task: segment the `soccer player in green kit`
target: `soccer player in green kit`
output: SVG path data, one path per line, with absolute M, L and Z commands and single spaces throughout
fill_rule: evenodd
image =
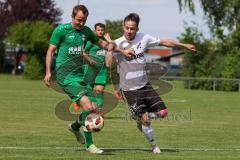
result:
M 70 98 L 74 102 L 81 106 L 84 112 L 88 112 L 88 110 L 92 110 L 97 107 L 96 100 L 92 88 L 87 85 L 83 80 L 84 71 L 83 64 L 84 64 L 83 57 L 83 51 L 88 40 L 89 41 L 103 48 L 107 48 L 110 53 L 114 47 L 113 43 L 109 43 L 100 39 L 93 33 L 89 27 L 85 26 L 86 21 L 88 16 L 88 9 L 83 5 L 78 5 L 73 8 L 72 15 L 72 22 L 70 23 L 59 25 L 54 31 L 51 37 L 49 47 L 47 51 L 46 60 L 46 74 L 44 80 L 45 85 L 49 87 L 50 85 L 51 73 L 51 69 L 52 58 L 56 50 L 57 52 L 56 67 L 57 81 L 59 85 Z M 78 138 L 80 142 L 84 143 L 84 138 L 79 131 L 79 127 L 84 124 L 84 118 L 80 116 L 78 120 L 69 127 L 72 131 Z M 87 150 L 91 153 L 100 153 L 104 152 L 93 144 L 89 145 L 91 146 L 87 146 Z M 131 54 L 134 53 L 130 50 L 122 50 L 123 54 Z M 84 132 L 85 137 L 91 137 L 91 132 Z
M 83 56 L 88 62 L 89 64 L 84 65 L 84 71 L 83 82 L 84 82 L 90 85 L 94 90 L 98 108 L 94 110 L 85 111 L 79 116 L 85 119 L 87 115 L 96 111 L 102 114 L 104 113 L 101 111 L 103 104 L 104 93 L 103 93 L 107 79 L 107 68 L 105 64 L 105 56 L 107 51 L 106 50 L 101 48 L 97 45 L 93 43 L 90 41 L 88 41 L 84 49 Z M 105 41 L 110 42 L 111 40 L 109 35 L 107 33 L 105 36 L 105 25 L 101 23 L 98 23 L 94 25 L 95 30 L 95 34 L 101 39 Z M 83 129 L 85 134 L 86 132 L 88 136 L 85 136 L 86 140 L 86 147 L 89 148 L 93 143 L 92 133 L 87 131 L 87 130 L 84 126 Z M 75 134 L 75 135 L 78 140 L 79 135 Z M 77 126 L 79 127 L 75 129 L 79 130 L 81 126 Z M 99 153 L 103 151 L 98 150 Z M 75 106 L 77 108 L 81 106 Z M 75 121 L 72 125 L 74 125 Z
M 91 84 L 94 88 L 95 94 L 96 92 L 96 97 L 98 105 L 101 108 L 103 105 L 103 101 L 104 97 L 103 93 L 107 80 L 107 68 L 105 64 L 105 60 L 106 50 L 100 48 L 96 45 L 88 41 L 85 48 L 85 52 L 83 54 L 84 58 L 88 60 L 90 64 L 91 65 L 88 65 L 85 72 L 86 72 L 87 75 L 89 71 L 92 72 L 91 70 L 95 70 L 96 76 L 92 76 L 92 82 Z M 101 39 L 108 42 L 111 42 L 111 38 L 110 38 L 109 34 L 105 34 L 105 25 L 102 23 L 96 23 L 94 27 L 95 29 L 95 34 Z

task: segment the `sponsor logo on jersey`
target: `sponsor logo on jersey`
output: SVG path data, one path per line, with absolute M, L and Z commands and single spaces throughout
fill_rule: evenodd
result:
M 97 51 L 96 55 L 98 55 L 105 56 L 105 52 L 107 51 L 104 50 L 101 50 Z
M 70 35 L 70 36 L 67 37 L 69 38 L 75 38 L 75 36 L 74 35 Z
M 144 57 L 144 53 L 142 51 L 141 53 L 134 55 L 133 55 L 130 57 L 125 57 L 126 60 L 129 61 L 140 58 Z
M 82 54 L 83 50 L 83 46 L 72 46 L 74 47 L 70 47 L 68 51 L 68 54 L 77 55 Z
M 136 48 L 138 49 L 141 48 L 141 41 L 137 46 Z

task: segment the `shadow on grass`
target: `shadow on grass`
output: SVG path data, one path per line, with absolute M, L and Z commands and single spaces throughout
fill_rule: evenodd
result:
M 104 154 L 108 154 L 106 155 L 116 152 L 123 152 L 121 151 L 130 152 L 140 152 L 138 151 L 143 152 L 153 153 L 152 152 L 152 150 L 151 149 L 143 148 L 104 148 L 106 149 L 102 149 L 104 150 Z M 177 149 L 162 149 L 160 150 L 164 153 L 165 152 L 179 152 L 179 150 Z

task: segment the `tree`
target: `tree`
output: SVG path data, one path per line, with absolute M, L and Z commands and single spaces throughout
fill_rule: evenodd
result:
M 122 26 L 123 21 L 121 20 L 109 21 L 111 20 L 105 20 L 106 28 L 106 32 L 110 34 L 112 39 L 113 39 L 113 40 L 118 38 L 122 36 L 123 33 Z
M 238 0 L 199 0 L 200 3 L 202 7 L 206 17 L 208 19 L 208 23 L 213 34 L 222 39 L 224 38 L 223 32 L 226 28 L 227 29 L 231 32 L 233 31 L 239 26 L 240 22 L 240 1 Z M 195 12 L 194 0 L 178 0 L 180 10 L 181 12 L 183 8 L 188 9 L 193 13 Z
M 44 75 L 44 68 L 42 62 L 41 64 L 37 56 L 35 55 L 33 55 L 28 58 L 28 61 L 24 70 L 24 77 L 25 77 L 32 80 L 36 80 L 43 79 Z
M 222 54 L 218 51 L 218 47 L 219 43 L 206 39 L 201 32 L 198 31 L 197 27 L 185 27 L 185 32 L 181 34 L 181 36 L 177 38 L 181 41 L 181 42 L 195 44 L 199 52 L 195 53 L 191 53 L 187 51 L 184 52 L 186 52 L 184 57 L 183 66 L 183 75 L 189 77 L 198 77 L 196 78 L 202 77 L 206 78 L 207 77 L 220 77 L 221 75 L 221 70 L 219 73 L 219 68 L 222 68 L 222 63 L 218 63 L 221 62 L 223 58 Z M 212 89 L 212 83 L 206 82 L 192 81 L 191 85 L 190 87 L 194 89 Z
M 110 34 L 111 35 L 111 39 L 114 40 L 122 36 L 123 33 L 122 26 L 123 21 L 121 20 L 109 21 L 111 20 L 105 20 L 106 28 L 106 32 Z M 111 72 L 108 72 L 108 82 L 113 84 L 116 85 L 117 85 L 119 81 L 119 77 L 117 73 L 117 69 L 116 65 L 112 65 Z
M 8 38 L 6 40 L 7 43 L 14 44 L 12 48 L 19 48 L 19 50 L 14 52 L 15 58 L 15 65 L 14 69 L 15 69 L 13 73 L 18 73 L 18 69 L 17 67 L 19 63 L 20 57 L 21 59 L 22 50 L 27 50 L 30 56 L 35 55 L 39 61 L 39 63 L 43 64 L 43 58 L 45 55 L 47 47 L 48 47 L 49 39 L 54 28 L 50 23 L 42 21 L 31 22 L 29 21 L 23 21 L 25 22 L 20 22 L 10 27 L 9 32 Z M 34 67 L 36 66 L 31 66 Z
M 232 78 L 239 79 L 240 77 L 240 25 L 236 30 L 228 35 L 223 43 L 222 48 L 222 52 L 224 52 L 226 53 L 222 62 L 224 67 L 223 68 L 221 73 L 223 78 Z M 227 82 L 222 82 L 220 88 L 221 90 L 225 90 L 229 91 L 238 90 L 238 84 L 231 83 Z
M 56 23 L 60 21 L 61 11 L 60 9 L 55 7 L 55 5 L 54 0 L 1 0 L 0 3 L 0 24 L 1 22 L 0 29 L 0 40 L 3 40 L 6 35 L 7 29 L 14 24 L 18 22 L 26 21 L 38 21 L 40 20 L 52 23 Z
M 240 0 L 199 0 L 200 4 L 202 7 L 206 17 L 212 34 L 214 38 L 210 40 L 205 39 L 203 43 L 198 48 L 198 50 L 204 53 L 202 60 L 193 59 L 193 57 L 187 55 L 185 62 L 187 65 L 191 65 L 189 62 L 193 63 L 194 67 L 184 68 L 186 75 L 200 76 L 203 75 L 206 77 L 236 78 L 240 78 L 240 27 Z M 238 89 L 238 84 L 227 82 L 221 82 L 217 84 L 217 89 L 228 91 L 234 91 Z M 180 11 L 184 8 L 190 10 L 193 14 L 195 11 L 194 0 L 178 0 Z M 211 85 L 205 82 L 198 82 L 193 84 L 193 88 L 201 88 L 210 89 Z M 180 38 L 183 40 L 187 37 L 194 37 L 194 34 L 186 34 Z M 225 29 L 228 30 L 227 34 L 223 34 Z M 189 59 L 192 60 L 194 61 L 189 61 Z M 195 66 L 198 65 L 198 67 Z

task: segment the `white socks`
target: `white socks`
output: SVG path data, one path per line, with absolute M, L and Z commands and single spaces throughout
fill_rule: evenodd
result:
M 152 146 L 155 146 L 156 144 L 155 138 L 153 134 L 153 131 L 151 125 L 147 126 L 142 125 L 142 131 L 146 138 L 149 142 L 149 144 L 150 142 Z

